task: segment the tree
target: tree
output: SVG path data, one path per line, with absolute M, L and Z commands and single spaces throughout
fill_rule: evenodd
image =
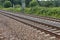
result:
M 29 7 L 29 5 L 32 0 L 25 0 L 26 6 L 27 7 Z
M 5 0 L 4 5 L 5 8 L 12 7 L 12 5 L 10 1 L 6 1 Z
M 6 0 L 0 0 L 0 5 L 2 5 L 3 7 L 3 5 L 5 1 Z
M 17 5 L 20 4 L 21 6 L 21 0 L 8 0 L 12 3 L 12 7 L 13 5 Z
M 52 7 L 56 6 L 59 6 L 60 4 L 60 0 L 50 0 L 48 1 L 38 1 L 39 5 L 42 6 L 47 7 L 54 6 Z
M 30 2 L 30 6 L 33 7 L 38 5 L 37 0 L 33 0 Z

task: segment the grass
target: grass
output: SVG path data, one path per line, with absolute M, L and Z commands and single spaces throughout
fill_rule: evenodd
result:
M 60 7 L 49 7 L 51 8 L 43 7 L 36 7 L 38 6 L 31 8 L 27 8 L 25 9 L 25 13 L 34 15 L 41 16 L 46 16 L 56 18 L 60 18 Z
M 0 10 L 4 10 L 14 12 L 21 12 L 21 8 L 15 8 L 9 7 L 11 8 L 0 8 Z
M 44 7 L 39 7 L 38 6 L 34 7 L 30 8 L 32 7 L 28 8 L 27 8 L 23 11 L 27 14 L 30 14 L 40 16 L 46 16 L 56 18 L 60 18 L 60 7 L 52 7 L 48 8 Z M 0 8 L 0 9 L 8 11 L 10 11 L 13 12 L 11 11 L 16 12 L 21 12 L 23 10 L 20 8 L 15 8 L 9 7 L 11 8 Z

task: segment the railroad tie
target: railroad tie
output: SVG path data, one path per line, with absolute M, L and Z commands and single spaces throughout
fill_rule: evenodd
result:
M 53 29 L 47 30 L 50 31 L 56 31 L 58 29 L 55 28 Z

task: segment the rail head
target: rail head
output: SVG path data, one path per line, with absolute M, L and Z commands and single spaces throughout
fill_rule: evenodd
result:
M 57 26 L 49 24 L 48 22 L 52 22 L 53 21 L 45 20 L 45 19 L 34 18 L 35 17 L 25 16 L 25 15 L 18 15 L 18 14 L 14 14 L 9 12 L 2 11 L 0 13 L 4 13 L 4 14 L 6 13 L 7 14 L 11 15 L 16 17 L 32 21 L 34 22 L 41 23 L 41 24 L 48 25 L 48 26 L 53 26 L 53 27 L 60 28 L 60 27 L 57 27 Z M 46 33 L 49 33 L 53 35 L 53 34 L 56 35 L 57 37 L 60 37 L 60 35 L 55 34 L 54 33 L 41 28 L 35 27 L 34 25 L 31 25 L 32 26 L 36 28 L 39 30 L 39 29 L 47 32 Z M 45 23 L 46 21 L 47 23 Z M 28 25 L 30 25 L 29 23 Z M 47 21 L 48 21 L 48 22 Z M 24 22 L 23 22 L 24 23 Z M 48 24 L 47 23 L 48 23 Z
M 60 23 L 58 22 L 48 20 L 37 18 L 29 16 L 22 15 L 16 14 L 9 12 L 4 11 L 0 10 L 0 13 L 4 13 L 8 14 L 21 18 L 26 19 L 32 21 L 39 23 L 41 23 L 46 25 L 55 27 L 60 29 Z

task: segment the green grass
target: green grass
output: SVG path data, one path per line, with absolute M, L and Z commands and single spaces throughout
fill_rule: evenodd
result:
M 60 18 L 60 7 L 51 7 L 49 8 L 45 7 L 41 7 L 35 6 L 37 7 L 27 8 L 23 11 L 27 14 L 30 14 L 40 16 L 46 16 L 56 18 Z M 14 8 L 10 7 L 11 8 L 0 8 L 0 9 L 8 11 L 10 11 L 13 12 L 11 11 L 16 12 L 21 12 L 22 10 L 23 9 L 16 7 L 18 8 Z
M 9 7 L 11 8 L 0 8 L 0 10 L 4 10 L 14 12 L 21 12 L 21 8 L 15 8 Z
M 30 14 L 31 14 L 39 16 L 46 16 L 56 18 L 60 18 L 60 7 L 52 7 L 48 8 L 46 7 L 36 7 L 38 6 L 31 8 L 27 8 L 25 9 L 25 13 Z

